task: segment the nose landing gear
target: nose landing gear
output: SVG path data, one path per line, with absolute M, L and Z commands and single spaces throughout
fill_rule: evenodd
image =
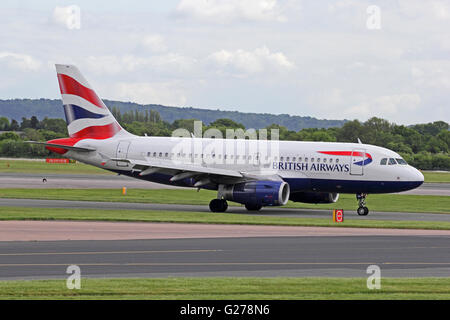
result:
M 369 210 L 366 206 L 366 203 L 365 203 L 367 195 L 366 193 L 359 193 L 355 195 L 358 201 L 359 206 L 357 210 L 357 214 L 361 216 L 365 216 L 369 214 Z

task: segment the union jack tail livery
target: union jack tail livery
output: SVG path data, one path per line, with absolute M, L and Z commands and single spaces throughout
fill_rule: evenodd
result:
M 75 139 L 105 139 L 113 137 L 119 132 L 126 133 L 116 120 L 103 102 L 97 95 L 90 85 L 75 66 L 56 64 L 56 70 L 66 119 L 70 138 Z

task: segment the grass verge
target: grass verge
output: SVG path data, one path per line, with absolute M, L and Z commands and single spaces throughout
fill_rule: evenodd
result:
M 427 183 L 450 183 L 450 172 L 438 172 L 426 171 L 422 171 L 422 172 L 424 176 L 426 184 Z
M 0 198 L 37 199 L 60 200 L 98 201 L 119 202 L 148 203 L 182 204 L 193 205 L 208 205 L 211 199 L 216 198 L 216 191 L 202 190 L 198 192 L 192 189 L 128 189 L 126 196 L 122 195 L 122 190 L 108 189 L 0 189 Z M 373 211 L 398 212 L 450 213 L 450 197 L 444 196 L 418 195 L 376 194 L 367 196 L 368 207 Z M 338 203 L 328 204 L 309 204 L 289 202 L 286 207 L 291 208 L 318 209 L 324 209 L 331 210 L 336 208 L 340 208 L 351 211 L 355 211 L 357 207 L 357 203 L 354 195 L 341 194 Z M 231 201 L 229 205 L 234 205 Z
M 149 299 L 158 300 L 195 299 L 202 300 L 206 299 L 237 300 L 274 299 L 278 300 L 289 299 L 330 299 L 334 300 L 359 299 L 450 299 L 450 278 L 383 278 L 380 290 L 369 290 L 366 286 L 366 278 L 233 278 L 226 277 L 222 278 L 175 278 L 153 279 L 82 279 L 81 290 L 67 290 L 65 280 L 2 281 L 0 281 L 0 299 Z
M 41 161 L 19 160 L 0 160 L 0 173 L 16 173 L 45 174 L 89 174 L 112 175 L 115 173 L 92 166 L 77 162 L 77 163 L 62 164 L 54 163 L 46 163 L 44 159 Z
M 285 217 L 265 216 L 257 216 L 249 214 L 234 214 L 202 212 L 163 211 L 153 210 L 99 210 L 54 208 L 0 207 L 0 220 L 70 220 L 93 221 L 125 221 L 148 222 L 193 223 L 220 224 L 274 225 L 287 226 L 305 226 L 340 227 L 383 228 L 410 229 L 419 229 L 450 230 L 450 222 L 434 221 L 404 221 L 347 219 L 342 223 L 337 224 L 332 221 L 331 212 L 330 213 L 330 219 L 318 218 Z

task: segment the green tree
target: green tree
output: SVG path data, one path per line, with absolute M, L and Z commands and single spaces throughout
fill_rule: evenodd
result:
M 0 131 L 6 131 L 10 130 L 10 123 L 8 118 L 4 117 L 0 117 Z
M 20 138 L 16 133 L 10 132 L 6 132 L 0 135 L 0 141 L 3 140 L 12 140 L 16 141 L 20 140 Z

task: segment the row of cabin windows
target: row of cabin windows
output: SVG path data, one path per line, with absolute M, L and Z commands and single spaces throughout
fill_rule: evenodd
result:
M 327 158 L 317 158 L 311 157 L 310 159 L 307 157 L 304 158 L 300 157 L 290 157 L 288 156 L 286 157 L 280 156 L 279 161 L 284 162 L 284 161 L 289 162 L 289 161 L 296 162 L 310 162 L 308 161 L 315 162 L 331 163 L 336 162 L 334 163 L 339 163 L 339 159 Z M 147 152 L 147 157 L 158 157 L 162 158 L 163 156 L 168 159 L 169 153 L 158 152 Z M 214 158 L 217 156 L 214 154 L 208 155 L 201 154 L 200 153 L 200 157 L 203 158 L 206 156 L 206 158 Z M 241 155 L 230 155 L 228 159 L 240 159 Z M 177 153 L 176 156 L 178 158 L 185 158 L 187 154 L 183 153 Z M 252 155 L 242 155 L 242 159 L 252 160 Z M 258 161 L 260 157 L 257 155 L 253 157 Z M 218 159 L 222 159 L 222 155 L 219 154 L 217 157 Z M 278 161 L 278 158 L 279 157 L 275 156 L 273 161 Z M 174 153 L 170 153 L 170 156 L 172 159 L 174 157 Z M 265 155 L 265 160 L 269 160 L 269 156 Z M 199 154 L 195 154 L 194 157 L 197 158 L 199 157 Z M 227 159 L 227 155 L 223 155 L 223 159 Z M 192 158 L 192 154 L 189 154 L 189 158 Z

